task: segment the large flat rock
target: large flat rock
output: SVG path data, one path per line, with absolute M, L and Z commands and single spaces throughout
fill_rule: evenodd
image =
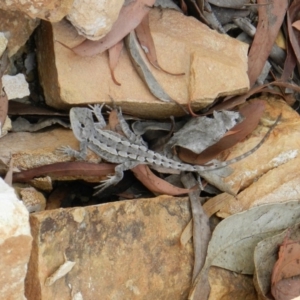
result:
M 0 8 L 4 10 L 18 11 L 23 13 L 29 16 L 34 19 L 34 18 L 38 18 L 47 20 L 52 22 L 56 22 L 60 20 L 67 15 L 71 8 L 74 0 L 42 0 L 38 1 L 34 0 L 2 0 L 0 4 Z
M 29 265 L 26 283 L 26 295 L 28 300 L 45 299 L 70 299 L 70 295 L 81 293 L 83 299 L 181 299 L 186 300 L 191 282 L 193 259 L 193 251 L 191 241 L 184 247 L 180 246 L 180 235 L 191 217 L 188 199 L 163 196 L 152 199 L 143 199 L 118 202 L 86 207 L 54 210 L 31 214 L 30 221 L 33 238 L 33 249 Z M 64 253 L 68 260 L 76 263 L 72 270 L 64 277 L 58 280 L 52 286 L 45 286 L 45 281 L 58 267 L 64 263 Z
M 226 193 L 221 194 L 211 199 L 204 206 L 210 209 L 206 211 L 210 214 L 217 212 L 218 216 L 225 218 L 226 217 L 243 211 L 255 206 L 292 200 L 299 199 L 300 195 L 300 173 L 299 169 L 300 159 L 299 155 L 300 143 L 300 121 L 299 114 L 285 102 L 274 97 L 268 97 L 266 102 L 266 110 L 261 120 L 261 124 L 257 128 L 245 141 L 234 146 L 224 154 L 229 159 L 236 157 L 247 151 L 257 144 L 268 129 L 268 128 L 281 113 L 281 119 L 261 148 L 246 158 L 232 165 L 234 172 L 229 176 L 223 179 L 224 184 L 228 184 L 237 195 L 230 195 Z
M 0 204 L 0 224 L 1 228 L 0 237 L 0 254 L 1 258 L 0 279 L 0 291 L 1 299 L 14 300 L 25 300 L 24 291 L 24 281 L 27 270 L 27 264 L 29 260 L 31 248 L 32 238 L 30 233 L 29 218 L 29 214 L 22 202 L 18 200 L 13 189 L 4 182 L 2 178 L 0 178 L 0 195 L 1 199 Z
M 218 33 L 212 30 L 192 17 L 187 17 L 177 11 L 152 9 L 150 13 L 150 25 L 160 65 L 166 70 L 173 73 L 186 73 L 182 76 L 173 76 L 155 69 L 151 69 L 155 77 L 165 91 L 175 100 L 185 105 L 191 100 L 194 108 L 201 108 L 206 106 L 219 96 L 236 94 L 245 92 L 249 86 L 247 71 L 247 56 L 248 46 L 240 41 Z M 108 63 L 108 56 L 106 52 L 92 57 L 80 57 L 56 41 L 60 42 L 69 47 L 74 47 L 83 41 L 74 28 L 63 21 L 58 23 L 43 23 L 37 39 L 40 80 L 44 90 L 47 104 L 57 108 L 65 108 L 70 106 L 106 102 L 111 103 L 110 95 L 117 105 L 121 105 L 124 111 L 140 116 L 161 118 L 184 113 L 175 103 L 165 103 L 156 99 L 150 92 L 138 75 L 124 48 L 114 75 L 122 86 L 117 86 L 111 79 Z

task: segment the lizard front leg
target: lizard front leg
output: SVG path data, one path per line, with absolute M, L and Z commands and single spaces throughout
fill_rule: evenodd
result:
M 80 150 L 78 151 L 73 149 L 69 146 L 63 146 L 57 149 L 56 152 L 72 157 L 73 157 L 79 160 L 85 160 L 87 155 L 87 142 L 80 142 Z
M 104 128 L 107 125 L 105 120 L 102 114 L 102 109 L 104 105 L 104 103 L 101 105 L 98 104 L 94 105 L 89 105 L 89 107 L 93 114 L 94 114 L 98 121 L 97 123 L 94 123 L 95 127 L 99 128 L 100 129 Z
M 94 196 L 95 195 L 101 192 L 108 187 L 116 184 L 123 179 L 124 171 L 131 169 L 140 164 L 142 164 L 140 162 L 136 161 L 127 161 L 115 167 L 115 174 L 112 176 L 108 176 L 108 179 L 102 181 L 100 185 L 96 186 L 95 189 L 100 188 L 97 192 L 94 193 Z

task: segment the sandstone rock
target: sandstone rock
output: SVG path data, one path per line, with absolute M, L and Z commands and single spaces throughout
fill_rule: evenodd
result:
M 45 210 L 46 206 L 46 200 L 44 196 L 41 192 L 38 192 L 35 188 L 31 187 L 27 187 L 20 190 L 20 192 L 21 198 L 28 211 L 31 213 L 33 212 L 37 212 Z
M 36 178 L 30 181 L 30 185 L 38 189 L 39 190 L 43 191 L 48 192 L 52 191 L 53 187 L 52 182 L 52 180 L 50 176 L 44 176 L 46 177 Z
M 195 108 L 205 107 L 213 101 L 217 96 L 228 95 L 245 92 L 248 88 L 247 63 L 247 45 L 229 37 L 218 33 L 212 30 L 192 17 L 187 17 L 178 12 L 166 9 L 161 11 L 153 8 L 150 13 L 150 20 L 151 30 L 160 64 L 165 69 L 174 73 L 185 73 L 185 76 L 173 76 L 154 69 L 153 74 L 167 93 L 181 104 L 186 104 L 190 98 Z M 63 22 L 53 24 L 43 23 L 38 38 L 38 55 L 40 79 L 43 87 L 47 104 L 58 108 L 62 108 L 72 105 L 105 102 L 111 102 L 110 95 L 117 105 L 121 105 L 123 110 L 139 116 L 160 118 L 176 114 L 182 114 L 182 110 L 173 103 L 164 103 L 153 96 L 138 75 L 124 49 L 121 55 L 118 66 L 115 71 L 115 75 L 121 86 L 115 85 L 111 78 L 108 65 L 107 53 L 90 57 L 80 57 L 56 41 L 57 40 L 69 47 L 74 47 L 82 42 L 83 38 Z
M 124 0 L 101 0 L 103 1 L 95 0 L 90 1 L 75 0 L 73 4 L 72 8 L 67 16 L 67 18 L 77 30 L 81 34 L 87 38 L 91 40 L 97 40 L 101 38 L 107 34 L 118 17 L 120 10 L 123 6 Z
M 242 299 L 253 300 L 258 300 L 257 294 L 255 290 L 252 277 L 247 275 L 237 273 L 224 269 L 212 266 L 209 272 L 209 280 L 211 288 L 210 294 L 208 300 Z
M 25 78 L 24 74 L 18 74 L 14 76 L 6 75 L 5 74 L 2 78 L 3 87 L 7 95 L 8 99 L 9 100 L 17 98 L 22 98 L 30 95 L 28 84 Z
M 8 41 L 3 32 L 0 32 L 0 55 L 1 57 L 4 52 L 6 48 Z
M 283 153 L 282 157 L 278 157 L 278 163 L 281 159 L 282 164 L 261 176 L 258 180 L 254 182 L 247 188 L 241 192 L 236 197 L 225 193 L 215 197 L 213 202 L 220 202 L 217 208 L 218 212 L 218 216 L 224 218 L 236 213 L 238 213 L 258 205 L 276 203 L 299 199 L 300 197 L 300 172 L 299 167 L 300 161 L 300 157 L 295 158 L 286 156 Z M 288 162 L 284 163 L 285 160 L 289 160 Z
M 2 163 L 0 168 L 5 169 L 11 155 L 14 162 L 14 167 L 21 169 L 26 169 L 62 161 L 69 161 L 70 158 L 55 153 L 56 149 L 63 145 L 69 145 L 75 149 L 78 147 L 78 143 L 75 138 L 71 130 L 61 129 L 55 129 L 53 130 L 34 133 L 20 132 L 14 133 L 10 133 L 1 139 L 0 160 L 1 158 Z
M 298 113 L 283 101 L 271 97 L 267 99 L 266 111 L 262 119 L 262 123 L 270 126 L 280 113 L 282 113 L 282 118 L 280 122 L 274 129 L 269 138 L 262 147 L 250 156 L 237 163 L 232 165 L 234 171 L 230 176 L 226 177 L 223 181 L 232 187 L 232 191 L 237 192 L 243 190 L 236 197 L 225 193 L 217 196 L 209 200 L 205 205 L 216 211 L 219 211 L 218 216 L 225 217 L 246 210 L 254 206 L 266 203 L 271 203 L 299 199 L 300 193 L 299 165 L 300 161 L 299 151 L 300 147 L 300 119 Z M 257 144 L 268 129 L 263 126 L 259 126 L 246 141 L 237 145 L 224 154 L 229 159 L 233 158 L 247 151 Z
M 68 14 L 73 4 L 74 0 L 44 0 L 40 1 L 30 0 L 2 0 L 0 4 L 0 8 L 4 10 L 8 10 L 17 11 L 21 12 L 29 16 L 34 19 L 34 18 L 38 18 L 47 20 L 51 22 L 57 22 L 59 21 Z
M 180 234 L 191 217 L 187 198 L 173 198 L 165 196 L 160 198 L 124 201 L 80 208 L 60 209 L 31 214 L 30 219 L 32 233 L 34 237 L 33 248 L 26 280 L 26 295 L 28 299 L 70 299 L 70 294 L 74 295 L 80 293 L 84 299 L 186 299 L 191 281 L 193 258 L 193 253 L 191 241 L 184 248 L 179 245 Z M 64 253 L 68 261 L 76 262 L 73 268 L 67 275 L 50 286 L 45 286 L 45 280 L 61 265 L 65 262 Z
M 22 202 L 18 200 L 12 188 L 10 187 L 0 178 L 0 191 L 1 197 L 0 206 L 1 238 L 0 253 L 1 257 L 0 280 L 0 289 L 1 299 L 26 299 L 24 295 L 24 281 L 27 269 L 27 265 L 30 256 L 32 239 L 30 232 L 29 219 L 29 214 Z
M 9 37 L 8 42 L 9 56 L 11 56 L 17 52 L 26 42 L 33 31 L 37 26 L 39 24 L 39 20 L 35 20 L 30 18 L 23 13 L 18 11 L 7 11 L 0 9 L 0 32 L 7 32 Z

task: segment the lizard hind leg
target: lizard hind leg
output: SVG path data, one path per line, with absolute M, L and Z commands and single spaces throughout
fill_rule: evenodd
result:
M 124 171 L 128 170 L 140 164 L 140 162 L 134 161 L 127 161 L 123 163 L 116 166 L 115 169 L 115 174 L 112 176 L 108 176 L 108 179 L 101 181 L 101 184 L 95 187 L 95 189 L 96 189 L 100 188 L 93 194 L 95 195 L 101 192 L 105 189 L 112 185 L 116 185 L 118 182 L 122 180 L 124 173 Z
M 117 114 L 119 123 L 122 131 L 129 141 L 135 144 L 142 145 L 146 146 L 147 148 L 147 143 L 143 140 L 141 136 L 136 135 L 130 128 L 128 124 L 124 118 L 122 114 L 122 111 L 120 106 L 117 110 Z

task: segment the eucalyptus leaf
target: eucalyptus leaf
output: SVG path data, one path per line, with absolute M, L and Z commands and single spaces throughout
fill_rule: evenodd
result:
M 174 102 L 178 104 L 175 100 L 170 97 L 163 89 L 152 73 L 150 66 L 147 60 L 144 55 L 141 47 L 138 42 L 135 32 L 131 31 L 125 38 L 125 44 L 132 62 L 141 79 L 145 82 L 149 89 L 152 94 L 158 99 L 165 102 Z
M 172 124 L 170 123 L 154 121 L 136 121 L 131 125 L 133 132 L 137 135 L 142 135 L 151 130 L 152 131 L 158 131 L 156 130 L 163 131 L 170 131 L 172 128 Z
M 249 4 L 249 0 L 225 0 L 227 1 L 221 0 L 209 0 L 208 2 L 211 4 L 221 7 L 234 8 L 240 8 L 244 6 L 242 5 Z
M 195 299 L 201 290 L 201 285 L 205 286 L 208 280 L 207 277 L 208 271 L 211 265 L 221 267 L 236 272 L 244 274 L 253 274 L 254 270 L 254 250 L 257 244 L 264 239 L 278 233 L 283 230 L 300 222 L 300 200 L 274 204 L 270 204 L 254 207 L 246 211 L 230 216 L 218 224 L 214 231 L 208 247 L 208 252 L 205 264 L 193 285 L 189 299 Z
M 189 121 L 177 132 L 173 136 L 167 144 L 165 148 L 167 152 L 172 148 L 178 146 L 188 149 L 197 154 L 201 153 L 201 152 L 217 142 L 224 136 L 224 134 L 242 120 L 241 116 L 238 112 L 228 111 L 224 111 L 216 112 L 216 110 L 213 114 L 213 118 L 209 118 L 205 116 L 201 117 L 193 118 Z
M 58 124 L 64 127 L 65 128 L 70 128 L 70 125 L 66 123 L 60 119 L 56 118 L 47 118 L 41 119 L 36 123 L 31 123 L 26 119 L 22 117 L 18 117 L 15 121 L 12 122 L 12 131 L 17 132 L 25 132 L 23 131 L 30 132 L 35 132 L 48 127 Z
M 141 121 L 139 120 L 134 122 L 133 122 L 131 127 L 132 127 L 133 132 L 137 135 L 142 135 L 149 131 L 168 131 L 172 130 L 173 125 L 170 120 L 166 122 L 154 121 L 149 121 L 145 120 Z M 186 122 L 185 120 L 181 120 L 183 121 L 178 121 L 174 123 L 174 126 L 173 131 L 175 132 L 182 128 Z
M 282 244 L 287 233 L 287 230 L 285 230 L 280 233 L 269 238 L 267 238 L 258 243 L 255 249 L 254 253 L 255 273 L 257 290 L 265 297 L 271 288 L 271 281 L 273 269 L 276 262 L 278 258 L 278 248 L 280 244 Z M 300 223 L 298 223 L 291 228 L 290 229 L 291 234 L 290 237 L 294 240 L 300 240 L 300 230 L 299 232 Z
M 181 12 L 181 9 L 171 0 L 156 0 L 154 6 L 156 7 L 167 8 L 174 9 Z

